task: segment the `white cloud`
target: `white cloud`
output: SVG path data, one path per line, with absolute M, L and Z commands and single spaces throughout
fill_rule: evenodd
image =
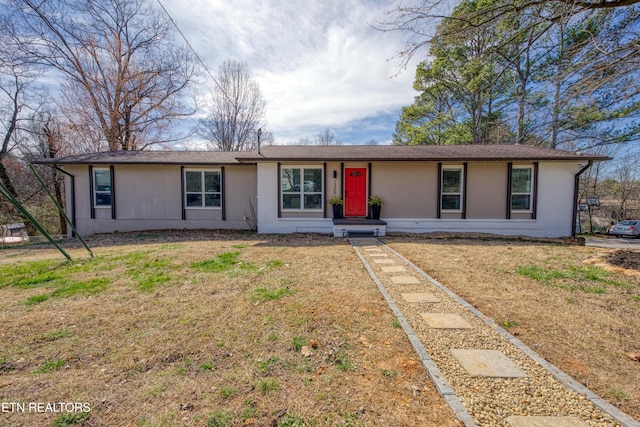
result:
M 410 104 L 415 94 L 412 89 L 413 69 L 409 69 L 394 78 L 398 71 L 397 61 L 391 59 L 402 46 L 402 35 L 395 33 L 381 33 L 369 25 L 385 18 L 384 14 L 392 4 L 387 2 L 348 0 L 302 1 L 254 0 L 215 1 L 197 0 L 163 0 L 164 5 L 214 75 L 219 65 L 227 58 L 233 58 L 247 64 L 259 84 L 268 103 L 268 128 L 273 131 L 277 141 L 296 139 L 300 136 L 312 136 L 320 129 L 331 128 L 337 131 L 359 121 L 384 114 L 398 114 L 401 106 Z M 362 139 L 372 139 L 363 134 Z

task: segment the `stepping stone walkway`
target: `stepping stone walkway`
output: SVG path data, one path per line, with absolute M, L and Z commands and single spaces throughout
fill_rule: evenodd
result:
M 437 389 L 465 426 L 544 427 L 568 427 L 607 426 L 640 427 L 640 423 L 606 402 L 549 363 L 521 342 L 397 252 L 373 238 L 354 239 L 350 242 L 370 275 L 389 304 L 412 344 Z

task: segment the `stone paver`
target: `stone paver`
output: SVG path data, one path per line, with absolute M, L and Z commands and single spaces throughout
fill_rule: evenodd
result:
M 394 284 L 403 285 L 416 284 L 420 284 L 420 280 L 416 277 L 412 276 L 393 276 L 392 275 L 391 280 Z
M 388 257 L 388 255 L 383 253 L 370 253 L 369 256 L 372 257 Z
M 542 416 L 512 416 L 505 419 L 513 427 L 587 427 L 586 423 L 576 417 L 564 417 Z
M 424 302 L 431 303 L 437 303 L 441 301 L 438 297 L 431 293 L 402 293 L 403 298 L 408 302 L 420 303 Z
M 441 329 L 472 329 L 472 325 L 463 319 L 460 315 L 451 313 L 424 313 L 420 315 L 425 321 L 430 328 Z
M 525 377 L 528 375 L 512 361 L 500 351 L 496 350 L 468 349 L 451 349 L 452 354 L 471 376 L 478 377 L 497 377 L 504 378 Z
M 395 264 L 395 261 L 391 259 L 373 259 L 374 263 L 379 264 Z
M 385 273 L 403 273 L 408 271 L 403 267 L 401 266 L 389 266 L 387 267 L 381 267 L 381 270 Z

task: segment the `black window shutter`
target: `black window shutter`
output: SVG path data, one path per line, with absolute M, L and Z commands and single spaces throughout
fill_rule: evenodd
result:
M 506 165 L 508 166 L 507 181 L 507 198 L 506 215 L 506 219 L 511 219 L 511 213 L 512 185 L 512 177 L 513 163 L 510 162 Z
M 437 218 L 440 219 L 441 217 L 441 209 L 442 187 L 442 163 L 438 162 L 437 173 Z
M 94 188 L 93 166 L 89 165 L 89 175 L 90 197 L 90 217 L 91 219 L 95 219 L 95 210 L 94 189 Z
M 225 167 L 221 166 L 220 178 L 221 182 L 220 185 L 221 193 L 221 220 L 224 221 L 226 220 L 226 212 L 225 193 L 226 195 L 225 186 Z
M 110 169 L 110 174 L 111 196 L 111 215 L 112 219 L 116 219 L 116 198 L 115 185 L 114 166 L 110 164 L 109 171 Z

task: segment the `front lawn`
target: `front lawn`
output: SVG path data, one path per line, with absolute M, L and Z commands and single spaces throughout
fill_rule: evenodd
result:
M 56 425 L 220 426 L 231 425 L 332 426 L 457 425 L 456 419 L 434 388 L 394 316 L 347 241 L 321 236 L 263 236 L 195 231 L 185 232 L 113 234 L 87 239 L 97 256 L 92 260 L 80 248 L 68 248 L 75 261 L 69 263 L 50 247 L 29 246 L 0 250 L 0 403 L 77 403 L 90 406 L 90 412 L 34 412 L 15 410 L 2 413 L 1 425 L 49 426 Z

